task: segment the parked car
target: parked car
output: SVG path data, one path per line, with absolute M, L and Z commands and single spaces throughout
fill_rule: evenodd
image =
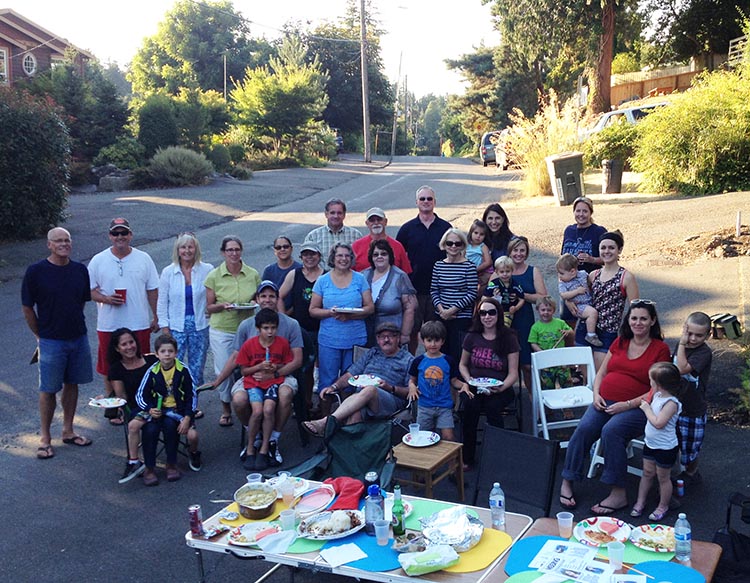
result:
M 585 139 L 607 127 L 622 121 L 632 124 L 635 124 L 650 113 L 656 109 L 670 104 L 667 102 L 658 102 L 623 108 L 604 113 L 591 128 L 583 131 L 582 139 Z
M 492 131 L 484 133 L 481 139 L 479 147 L 480 158 L 485 168 L 488 164 L 496 162 L 495 145 L 499 139 L 501 132 L 499 131 Z

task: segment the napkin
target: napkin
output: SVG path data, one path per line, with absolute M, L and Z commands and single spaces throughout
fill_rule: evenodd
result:
M 368 557 L 356 544 L 349 543 L 344 545 L 324 549 L 320 553 L 323 558 L 327 561 L 332 568 L 348 563 Z
M 278 554 L 286 553 L 288 549 L 292 544 L 296 538 L 296 532 L 292 530 L 279 532 L 262 538 L 257 542 L 258 547 L 265 552 L 269 553 Z
M 360 481 L 356 479 L 348 477 L 341 477 L 337 478 L 328 478 L 323 483 L 332 485 L 335 491 L 338 496 L 334 502 L 327 510 L 357 510 L 359 507 L 359 502 L 364 492 L 364 484 Z

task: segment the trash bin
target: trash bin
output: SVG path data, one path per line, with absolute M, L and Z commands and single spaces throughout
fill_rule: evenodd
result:
M 580 152 L 567 152 L 549 156 L 545 158 L 550 178 L 553 194 L 557 198 L 558 202 L 561 206 L 570 205 L 578 197 L 584 195 L 583 178 L 583 154 Z
M 624 165 L 623 160 L 615 159 L 606 159 L 602 161 L 602 194 L 620 193 L 622 189 L 622 181 Z

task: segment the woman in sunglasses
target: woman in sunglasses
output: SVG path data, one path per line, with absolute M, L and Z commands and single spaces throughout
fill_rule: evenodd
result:
M 616 338 L 612 343 L 597 372 L 593 387 L 593 403 L 586 410 L 568 444 L 562 476 L 560 503 L 565 509 L 574 509 L 577 504 L 573 491 L 573 481 L 584 479 L 586 472 L 586 459 L 594 442 L 601 437 L 605 462 L 600 480 L 611 487 L 610 494 L 590 509 L 596 515 L 608 515 L 627 507 L 626 481 L 627 473 L 627 444 L 644 433 L 647 418 L 640 408 L 641 401 L 650 401 L 650 388 L 649 369 L 655 362 L 670 362 L 670 350 L 663 340 L 655 304 L 648 300 L 634 299 L 630 304 Z
M 495 298 L 484 298 L 480 302 L 469 331 L 464 340 L 460 360 L 459 369 L 462 377 L 467 380 L 474 378 L 489 378 L 503 381 L 501 385 L 481 389 L 481 394 L 475 386 L 469 386 L 470 394 L 461 394 L 461 405 L 463 412 L 463 459 L 467 470 L 474 466 L 475 460 L 477 427 L 481 413 L 485 411 L 489 425 L 503 428 L 502 410 L 512 403 L 514 396 L 513 386 L 518 379 L 519 344 L 515 333 L 504 325 L 502 306 Z
M 488 226 L 488 234 L 485 243 L 489 246 L 493 263 L 497 258 L 508 254 L 507 247 L 513 235 L 509 227 L 509 220 L 507 214 L 499 203 L 491 203 L 485 210 L 482 217 L 482 221 Z
M 446 257 L 434 264 L 430 290 L 432 301 L 436 314 L 446 327 L 447 335 L 443 351 L 459 362 L 463 337 L 470 326 L 474 304 L 477 296 L 478 278 L 476 266 L 466 258 L 465 254 L 468 242 L 465 233 L 459 229 L 450 228 L 443 235 L 439 243 L 439 248 L 446 253 Z
M 276 262 L 268 265 L 264 268 L 261 278 L 262 281 L 269 280 L 276 284 L 279 289 L 282 286 L 288 273 L 293 270 L 302 267 L 302 264 L 292 258 L 293 246 L 291 240 L 284 235 L 280 235 L 273 242 L 274 255 L 276 256 Z M 291 302 L 284 307 L 291 308 Z

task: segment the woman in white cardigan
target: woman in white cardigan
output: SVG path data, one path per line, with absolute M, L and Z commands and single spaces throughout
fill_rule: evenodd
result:
M 209 343 L 209 323 L 206 314 L 206 289 L 203 281 L 213 268 L 211 264 L 202 262 L 200 244 L 193 233 L 183 233 L 177 237 L 173 250 L 173 262 L 164 269 L 161 274 L 157 308 L 159 325 L 163 333 L 172 335 L 178 342 L 178 359 L 187 363 L 196 386 L 203 385 L 203 374 Z

